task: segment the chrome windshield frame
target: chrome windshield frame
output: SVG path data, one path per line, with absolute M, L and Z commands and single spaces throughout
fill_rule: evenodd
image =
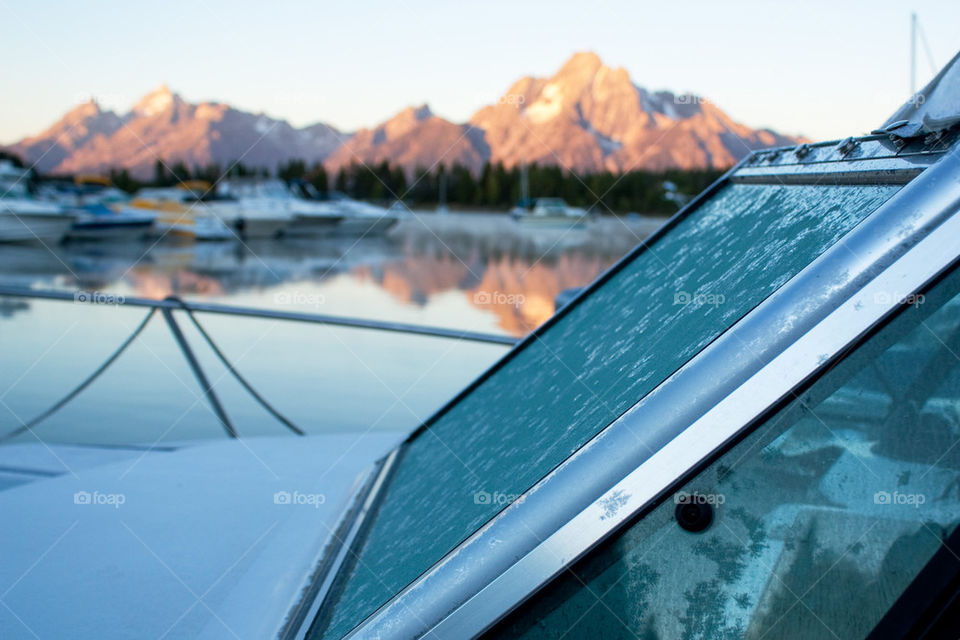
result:
M 958 250 L 951 241 L 960 230 L 960 156 L 952 149 L 907 150 L 908 162 L 900 163 L 894 150 L 874 136 L 853 142 L 871 150 L 870 156 L 844 160 L 849 142 L 823 144 L 821 150 L 799 154 L 797 149 L 758 152 L 748 157 L 713 186 L 710 193 L 760 165 L 779 166 L 785 175 L 795 174 L 796 167 L 817 164 L 817 171 L 805 171 L 807 182 L 846 183 L 846 176 L 882 170 L 881 184 L 908 184 L 842 238 L 535 485 L 358 625 L 347 638 L 472 637 L 484 632 L 663 493 L 679 477 L 721 447 L 843 349 L 897 308 L 903 298 L 919 290 L 957 257 Z M 700 197 L 670 222 L 686 215 L 706 200 Z M 877 168 L 877 160 L 901 165 Z
M 399 449 L 394 449 L 387 456 L 376 463 L 358 482 L 359 486 L 352 495 L 351 504 L 339 518 L 337 527 L 329 531 L 329 541 L 314 572 L 299 600 L 289 614 L 278 636 L 282 640 L 304 640 L 321 606 L 340 573 L 341 567 L 348 562 L 359 533 L 375 508 L 381 489 L 388 480 L 399 455 Z
M 933 230 L 906 253 L 731 392 L 630 473 L 464 603 L 449 613 L 427 631 L 433 638 L 473 637 L 490 628 L 558 575 L 640 513 L 668 495 L 672 486 L 690 470 L 695 468 L 742 434 L 767 412 L 890 315 L 947 270 L 955 266 L 960 255 L 956 242 L 960 229 L 960 215 L 954 215 Z M 617 444 L 631 436 L 626 414 L 619 433 L 603 432 L 605 454 L 615 453 Z M 958 184 L 955 206 L 960 211 L 960 188 Z M 643 418 L 639 411 L 631 416 L 634 424 Z M 732 346 L 718 344 L 717 354 Z

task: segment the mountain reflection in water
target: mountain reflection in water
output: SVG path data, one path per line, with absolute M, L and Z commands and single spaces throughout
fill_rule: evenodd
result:
M 425 215 L 405 218 L 388 237 L 177 245 L 90 243 L 54 247 L 0 245 L 0 285 L 93 292 L 157 298 L 173 294 L 192 300 L 383 320 L 521 336 L 553 314 L 555 296 L 563 290 L 584 285 L 646 235 L 657 222 L 602 220 L 584 229 L 527 229 L 502 215 Z M 256 390 L 306 433 L 386 431 L 409 432 L 506 352 L 506 346 L 303 323 L 199 313 L 203 325 Z M 155 444 L 223 437 L 223 429 L 200 394 L 186 360 L 162 319 L 155 316 L 126 352 L 92 385 L 40 426 L 43 441 L 96 444 Z M 8 389 L 0 414 L 0 434 L 41 413 L 88 376 L 143 319 L 145 310 L 121 304 L 90 304 L 0 297 L 1 389 Z M 228 375 L 192 327 L 182 325 L 238 433 L 244 436 L 289 434 Z
M 169 295 L 267 308 L 289 308 L 341 315 L 394 319 L 432 325 L 484 330 L 523 336 L 553 315 L 556 295 L 565 290 L 586 285 L 660 224 L 660 219 L 601 219 L 584 228 L 527 228 L 503 215 L 421 213 L 404 219 L 386 238 L 333 238 L 185 244 L 149 243 L 73 243 L 56 247 L 10 246 L 0 247 L 0 282 L 10 285 L 119 293 L 159 299 Z M 372 285 L 387 296 L 359 293 Z

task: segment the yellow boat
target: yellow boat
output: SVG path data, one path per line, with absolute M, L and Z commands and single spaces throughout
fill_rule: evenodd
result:
M 173 237 L 201 241 L 229 240 L 236 236 L 219 218 L 208 211 L 206 206 L 200 201 L 196 190 L 185 184 L 181 187 L 141 189 L 129 203 L 132 207 L 154 211 L 157 215 L 155 226 L 160 237 Z

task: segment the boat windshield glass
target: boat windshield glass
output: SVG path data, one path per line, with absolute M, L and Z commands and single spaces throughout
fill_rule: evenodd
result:
M 342 567 L 340 580 L 311 628 L 311 637 L 340 638 L 617 418 L 897 192 L 897 185 L 801 185 L 729 183 L 628 257 L 588 295 L 566 307 L 563 314 L 527 340 L 430 421 L 404 447 L 377 511 L 372 515 L 356 556 Z
M 928 292 L 914 297 L 902 313 L 814 383 L 650 513 L 573 566 L 490 633 L 490 637 L 555 638 L 568 632 L 574 637 L 806 639 L 865 638 L 960 523 L 960 282 L 958 270 Z M 707 504 L 713 521 L 699 533 L 680 528 L 679 512 L 691 504 L 696 517 Z

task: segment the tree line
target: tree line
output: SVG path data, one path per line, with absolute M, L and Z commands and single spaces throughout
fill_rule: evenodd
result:
M 523 195 L 521 167 L 506 168 L 500 163 L 487 163 L 477 175 L 461 164 L 417 169 L 409 174 L 401 167 L 385 161 L 374 165 L 352 164 L 341 168 L 331 176 L 321 163 L 310 164 L 296 159 L 281 163 L 275 171 L 247 166 L 240 162 L 224 167 L 217 164 L 189 167 L 180 161 L 169 165 L 157 160 L 151 180 L 137 180 L 125 169 L 111 169 L 109 176 L 114 185 L 129 192 L 148 186 L 172 186 L 188 180 L 202 180 L 213 184 L 223 179 L 235 177 L 272 177 L 311 184 L 321 195 L 336 191 L 354 198 L 389 204 L 401 198 L 407 206 L 428 208 L 441 204 L 441 193 L 445 191 L 445 203 L 452 208 L 508 209 L 518 203 Z M 660 171 L 638 170 L 617 174 L 610 172 L 574 173 L 555 166 L 541 166 L 534 164 L 526 168 L 530 198 L 559 197 L 572 205 L 587 208 L 600 214 L 635 212 L 647 214 L 668 214 L 677 210 L 682 197 L 696 195 L 719 177 L 723 171 L 712 169 L 671 169 Z

